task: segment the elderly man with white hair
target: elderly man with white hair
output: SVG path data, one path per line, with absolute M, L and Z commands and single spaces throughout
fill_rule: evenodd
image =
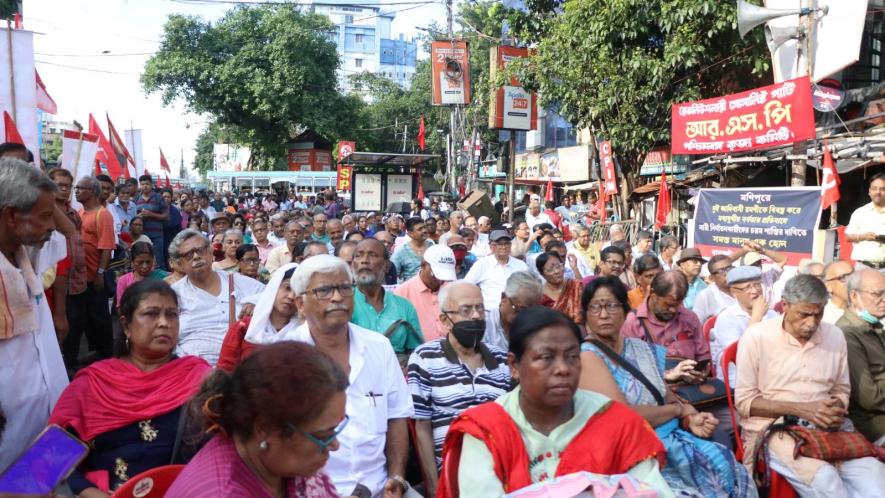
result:
M 179 320 L 179 339 L 175 354 L 200 356 L 214 366 L 218 361 L 223 341 L 231 324 L 235 323 L 242 314 L 250 313 L 265 285 L 256 280 L 236 273 L 212 269 L 212 256 L 209 240 L 197 230 L 187 229 L 176 235 L 169 247 L 169 255 L 178 261 L 179 268 L 186 276 L 171 286 L 178 296 L 180 313 Z
M 390 342 L 382 335 L 350 323 L 354 307 L 355 280 L 350 266 L 338 257 L 322 254 L 306 259 L 291 276 L 291 289 L 296 295 L 296 303 L 306 322 L 287 335 L 286 339 L 312 344 L 332 357 L 348 375 L 349 383 L 346 392 L 346 412 L 349 422 L 337 437 L 339 448 L 330 454 L 325 470 L 333 480 L 339 494 L 363 498 L 379 496 L 400 497 L 409 487 L 403 476 L 408 456 L 408 432 L 407 419 L 413 415 L 412 400 L 401 369 Z
M 543 294 L 543 286 L 541 280 L 530 271 L 516 271 L 507 278 L 498 306 L 485 309 L 485 316 L 486 329 L 483 341 L 487 344 L 496 346 L 506 351 L 509 349 L 509 331 L 518 313 L 530 307 L 539 305 Z
M 478 258 L 490 255 L 491 253 L 491 249 L 489 239 L 491 228 L 491 220 L 486 216 L 480 216 L 477 221 L 476 239 L 470 251 L 473 254 Z
M 478 286 L 464 281 L 455 281 L 440 290 L 440 319 L 447 331 L 446 337 L 420 345 L 411 355 L 408 366 L 408 382 L 414 404 L 418 453 L 427 479 L 428 496 L 435 496 L 437 477 L 442 461 L 442 447 L 449 425 L 463 411 L 473 406 L 494 400 L 508 391 L 511 383 L 506 350 L 484 343 L 483 338 L 486 327 L 482 293 Z

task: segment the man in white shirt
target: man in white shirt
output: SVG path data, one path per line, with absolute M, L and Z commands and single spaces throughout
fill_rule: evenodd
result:
M 826 323 L 835 324 L 842 316 L 849 307 L 848 290 L 847 285 L 848 279 L 854 274 L 854 269 L 851 262 L 843 260 L 835 260 L 825 266 L 823 279 L 829 293 L 830 298 L 824 309 L 824 313 L 822 321 Z
M 857 208 L 852 214 L 845 232 L 848 241 L 854 244 L 851 257 L 864 265 L 882 271 L 885 267 L 885 173 L 878 173 L 871 178 L 868 192 L 872 202 Z
M 285 230 L 287 225 L 287 218 L 285 213 L 280 212 L 272 215 L 270 219 L 271 225 L 271 230 L 267 237 L 267 239 L 277 247 L 286 245 L 287 238 L 285 234 Z
M 442 245 L 447 245 L 448 239 L 451 235 L 459 234 L 458 233 L 461 227 L 461 224 L 464 218 L 464 216 L 461 211 L 456 210 L 449 213 L 449 220 L 450 226 L 449 230 L 443 234 L 441 234 L 438 243 Z
M 483 342 L 500 348 L 506 351 L 509 349 L 509 332 L 517 314 L 530 307 L 539 305 L 543 292 L 543 286 L 538 277 L 527 271 L 519 271 L 511 274 L 507 280 L 498 306 L 490 309 L 485 309 L 485 315 L 486 327 Z
M 241 314 L 250 313 L 258 296 L 265 286 L 256 280 L 239 274 L 212 270 L 212 257 L 209 240 L 198 231 L 187 229 L 179 233 L 170 244 L 169 254 L 178 261 L 179 267 L 186 276 L 172 285 L 178 297 L 180 310 L 179 323 L 179 339 L 175 354 L 200 356 L 213 366 L 218 362 L 223 340 L 231 324 L 239 319 Z
M 677 237 L 670 235 L 661 238 L 659 242 L 659 253 L 658 257 L 662 267 L 666 271 L 674 270 L 678 268 L 674 259 L 676 254 L 680 251 L 680 246 Z
M 351 421 L 337 438 L 339 449 L 331 453 L 325 468 L 341 496 L 401 496 L 406 490 L 404 477 L 409 441 L 407 419 L 413 415 L 413 404 L 408 387 L 390 342 L 382 335 L 350 323 L 354 305 L 354 279 L 351 268 L 342 259 L 329 255 L 318 255 L 304 261 L 292 275 L 291 284 L 298 308 L 304 314 L 305 323 L 289 334 L 286 339 L 313 344 L 333 358 L 348 374 L 346 412 Z
M 737 302 L 731 294 L 727 282 L 727 274 L 733 267 L 730 258 L 725 255 L 719 254 L 711 257 L 707 265 L 712 285 L 709 285 L 697 295 L 692 310 L 697 314 L 702 326 L 711 317 L 717 315 L 726 308 Z
M 528 208 L 525 214 L 525 221 L 529 226 L 530 230 L 534 230 L 535 225 L 544 223 L 554 225 L 549 216 L 541 210 L 540 200 L 533 196 L 531 200 Z
M 492 254 L 478 260 L 473 265 L 464 280 L 478 285 L 482 290 L 485 308 L 490 309 L 498 306 L 507 280 L 512 273 L 518 271 L 528 270 L 526 263 L 510 255 L 512 236 L 505 230 L 493 230 L 490 235 L 490 243 Z
M 761 281 L 765 298 L 770 306 L 774 306 L 779 300 L 776 296 L 775 289 L 775 285 L 782 276 L 784 272 L 783 268 L 786 264 L 787 260 L 786 256 L 779 252 L 764 248 L 756 242 L 748 240 L 743 241 L 742 248 L 729 254 L 733 263 L 740 260 L 740 266 L 755 266 L 761 270 Z M 774 264 L 763 266 L 764 256 L 772 260 Z
M 4 319 L 0 325 L 0 403 L 7 419 L 5 431 L 0 439 L 0 469 L 4 469 L 25 450 L 46 425 L 55 404 L 68 382 L 51 313 L 44 292 L 40 275 L 67 255 L 66 238 L 54 230 L 53 216 L 57 186 L 38 169 L 20 160 L 5 157 L 0 163 L 0 272 L 3 282 L 3 298 L 0 302 L 0 317 L 15 316 L 15 320 Z
M 727 283 L 736 303 L 724 309 L 717 317 L 716 324 L 711 332 L 710 339 L 711 356 L 717 371 L 717 378 L 724 379 L 724 373 L 720 367 L 722 354 L 727 347 L 739 339 L 749 326 L 771 318 L 775 318 L 779 315 L 770 309 L 764 295 L 761 281 L 762 273 L 759 268 L 752 266 L 740 266 L 729 271 L 727 275 Z M 729 371 L 730 385 L 735 385 L 734 371 Z

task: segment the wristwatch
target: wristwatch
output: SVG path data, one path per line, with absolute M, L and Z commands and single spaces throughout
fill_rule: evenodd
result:
M 97 274 L 101 275 L 102 274 L 106 271 L 105 270 L 104 268 L 98 268 L 97 270 Z
M 410 488 L 410 484 L 401 476 L 397 475 L 393 475 L 388 478 L 397 481 L 402 487 L 403 493 L 404 493 Z

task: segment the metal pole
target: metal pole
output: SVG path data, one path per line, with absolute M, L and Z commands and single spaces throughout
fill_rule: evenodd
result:
M 13 40 L 11 20 L 7 19 L 7 43 L 8 41 L 7 51 L 9 63 L 9 70 L 10 88 L 12 117 L 14 121 L 18 122 L 15 85 L 14 74 L 13 42 Z
M 515 136 L 515 131 L 511 131 L 509 146 L 507 185 L 508 213 L 507 218 L 509 222 L 513 223 L 515 216 L 515 203 L 514 192 L 515 188 L 514 184 L 515 174 L 515 157 L 516 153 Z
M 799 58 L 799 64 L 800 76 L 808 75 L 812 84 L 814 80 L 813 71 L 814 54 L 813 50 L 814 44 L 814 34 L 816 15 L 812 13 L 801 18 L 801 22 L 805 23 L 805 35 L 800 45 Z M 805 186 L 806 174 L 807 161 L 804 159 L 798 159 L 793 161 L 791 174 L 791 186 Z M 794 144 L 793 153 L 799 155 L 807 155 L 808 145 L 808 141 L 802 141 Z M 801 0 L 801 7 L 810 9 L 814 7 L 814 0 Z

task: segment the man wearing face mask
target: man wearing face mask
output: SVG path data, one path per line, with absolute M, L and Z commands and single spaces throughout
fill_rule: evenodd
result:
M 885 395 L 885 391 L 881 387 L 885 381 L 885 334 L 881 320 L 885 317 L 885 275 L 874 269 L 863 269 L 855 272 L 848 278 L 849 307 L 835 324 L 844 332 L 847 345 L 847 358 L 851 387 L 848 414 L 858 431 L 876 445 L 885 446 Z
M 447 333 L 444 338 L 423 344 L 411 355 L 408 366 L 408 382 L 414 404 L 417 440 L 417 448 L 427 479 L 428 496 L 435 496 L 443 443 L 450 424 L 461 412 L 473 406 L 494 400 L 509 390 L 511 383 L 510 373 L 506 363 L 506 353 L 503 349 L 483 343 L 483 336 L 486 327 L 482 293 L 477 285 L 458 280 L 440 290 L 439 317 Z
M 464 239 L 461 235 L 456 234 L 449 237 L 447 244 L 454 254 L 456 265 L 456 275 L 459 280 L 464 278 L 477 259 L 476 255 L 470 252 Z

